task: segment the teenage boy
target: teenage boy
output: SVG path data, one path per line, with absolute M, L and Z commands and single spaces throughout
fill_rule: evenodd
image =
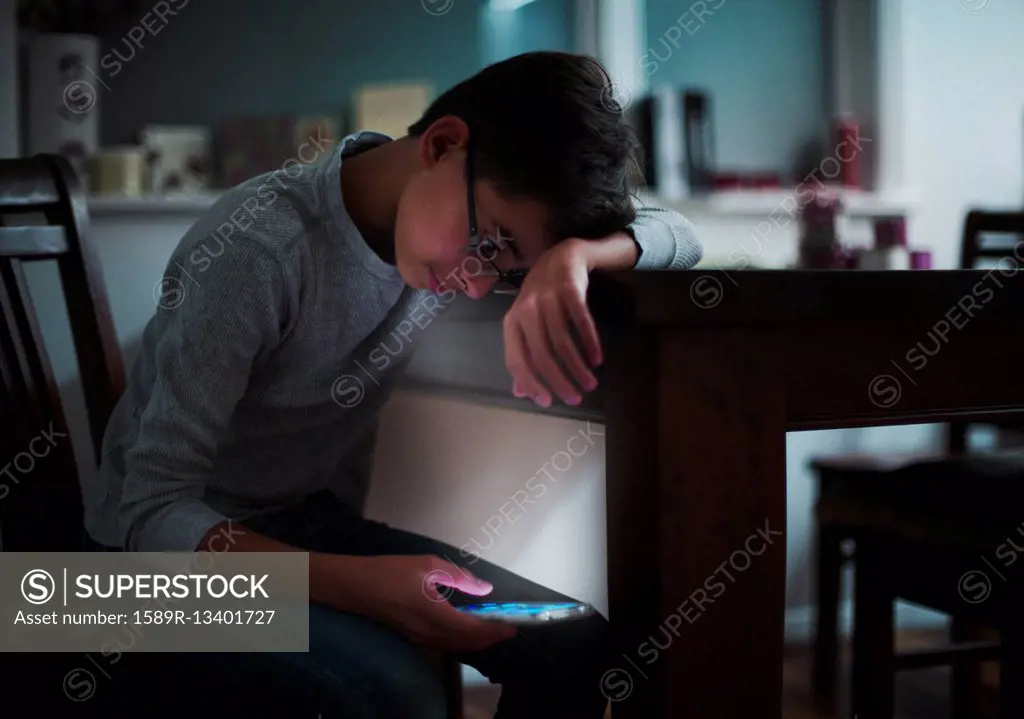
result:
M 87 496 L 87 526 L 94 546 L 133 551 L 302 551 L 310 552 L 310 646 L 308 654 L 256 654 L 219 659 L 240 677 L 287 686 L 326 717 L 443 718 L 445 697 L 423 648 L 446 651 L 502 686 L 499 719 L 601 718 L 606 620 L 602 616 L 544 627 L 516 629 L 459 613 L 446 599 L 565 600 L 562 596 L 484 561 L 461 562 L 458 549 L 362 517 L 376 420 L 417 337 L 406 331 L 401 350 L 369 380 L 363 374 L 368 355 L 418 310 L 436 308 L 458 292 L 479 299 L 500 284 L 518 286 L 519 294 L 504 321 L 506 360 L 515 394 L 548 407 L 554 400 L 574 404 L 597 385 L 591 369 L 602 361 L 597 334 L 585 301 L 590 271 L 692 267 L 702 255 L 691 225 L 675 212 L 633 206 L 630 189 L 635 147 L 629 127 L 608 95 L 609 76 L 594 59 L 566 53 L 536 51 L 494 64 L 442 94 L 401 139 L 365 132 L 345 138 L 324 160 L 252 179 L 229 191 L 187 233 L 168 264 L 165 286 L 174 289 L 145 329 L 141 352 L 105 435 L 100 488 Z

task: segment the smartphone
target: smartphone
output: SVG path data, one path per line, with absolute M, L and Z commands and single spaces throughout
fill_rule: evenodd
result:
M 582 618 L 592 615 L 594 611 L 593 607 L 587 603 L 573 602 L 486 602 L 455 607 L 460 611 L 485 619 L 522 624 L 537 624 Z

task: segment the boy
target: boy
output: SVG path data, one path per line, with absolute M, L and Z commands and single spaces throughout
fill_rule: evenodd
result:
M 232 671 L 289 686 L 325 717 L 444 718 L 444 694 L 421 648 L 447 651 L 503 686 L 499 719 L 602 717 L 606 701 L 601 692 L 605 623 L 601 616 L 542 628 L 516 629 L 462 615 L 445 600 L 451 591 L 498 600 L 561 600 L 566 598 L 481 560 L 457 568 L 444 559 L 461 556 L 455 548 L 363 518 L 360 513 L 368 482 L 375 420 L 417 336 L 358 392 L 338 379 L 361 375 L 357 365 L 413 311 L 459 292 L 479 299 L 500 283 L 519 286 L 519 295 L 504 321 L 506 359 L 516 394 L 548 407 L 556 398 L 573 405 L 597 385 L 590 368 L 601 362 L 600 346 L 585 300 L 589 271 L 637 268 L 686 268 L 701 259 L 690 223 L 667 210 L 635 210 L 628 189 L 634 142 L 620 111 L 608 104 L 609 77 L 590 57 L 537 51 L 494 64 L 441 95 L 402 139 L 364 132 L 347 138 L 324 161 L 294 168 L 294 174 L 258 177 L 231 190 L 186 235 L 168 266 L 167 282 L 178 289 L 177 301 L 162 306 L 145 330 L 142 350 L 105 435 L 101 489 L 87 499 L 90 539 L 104 547 L 137 551 L 294 551 L 310 551 L 310 652 L 306 654 L 236 656 Z M 582 349 L 570 340 L 570 326 L 579 333 Z

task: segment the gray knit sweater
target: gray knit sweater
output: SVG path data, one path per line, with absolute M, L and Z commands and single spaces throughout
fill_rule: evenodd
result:
M 237 520 L 290 503 L 314 491 L 328 488 L 355 506 L 361 506 L 367 491 L 377 415 L 390 395 L 399 372 L 430 325 L 420 318 L 440 315 L 448 298 L 406 287 L 395 267 L 382 261 L 366 244 L 346 211 L 339 185 L 342 158 L 391 139 L 372 132 L 346 137 L 322 162 L 289 167 L 252 179 L 225 193 L 181 240 L 155 293 L 158 307 L 144 332 L 141 350 L 105 433 L 99 481 L 86 490 L 86 527 L 95 541 L 136 551 L 194 551 L 209 528 L 229 518 Z M 637 268 L 691 268 L 702 253 L 691 224 L 674 212 L 641 207 L 633 231 L 643 252 Z M 398 330 L 403 342 L 387 341 Z

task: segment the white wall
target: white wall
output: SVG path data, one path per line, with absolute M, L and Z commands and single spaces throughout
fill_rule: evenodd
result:
M 1024 202 L 1024 3 L 1020 0 L 978 0 L 936 3 L 929 0 L 902 0 L 896 4 L 900 13 L 904 131 L 906 180 L 925 202 L 919 219 L 910 227 L 912 241 L 933 246 L 937 268 L 956 267 L 962 220 L 969 207 L 1021 207 Z M 964 7 L 980 10 L 977 14 L 966 13 Z
M 18 79 L 18 50 L 16 24 L 16 0 L 0 0 L 0 158 L 19 156 Z
M 398 393 L 384 412 L 368 515 L 452 544 L 470 557 L 472 553 L 561 592 L 587 600 L 606 612 L 604 511 L 604 425 L 472 404 L 415 393 Z

